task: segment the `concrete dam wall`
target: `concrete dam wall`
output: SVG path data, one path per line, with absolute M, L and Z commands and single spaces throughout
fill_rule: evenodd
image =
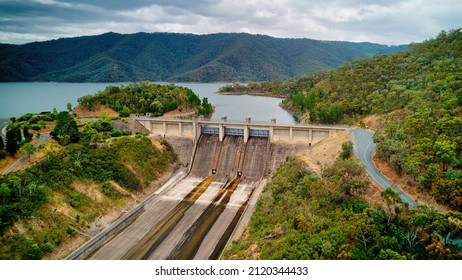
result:
M 135 220 L 90 255 L 90 259 L 217 259 L 222 251 L 240 220 L 255 190 L 261 190 L 267 177 L 283 163 L 288 156 L 302 149 L 309 149 L 315 142 L 344 129 L 340 128 L 323 128 L 278 126 L 272 125 L 267 127 L 244 124 L 239 125 L 233 124 L 202 122 L 188 120 L 162 121 L 148 119 L 140 123 L 154 135 L 162 135 L 171 144 L 186 171 L 183 179 L 159 193 Z
M 182 154 L 179 158 L 185 158 L 185 154 L 190 153 L 193 159 L 188 175 L 164 194 L 128 226 L 91 255 L 90 259 L 214 259 L 218 258 L 239 220 L 257 184 L 265 175 L 271 145 L 268 138 L 258 137 L 250 137 L 245 144 L 243 136 L 232 136 L 226 135 L 220 142 L 219 135 L 202 134 L 195 145 L 178 139 L 170 142 L 174 149 Z M 195 146 L 195 152 L 190 148 Z

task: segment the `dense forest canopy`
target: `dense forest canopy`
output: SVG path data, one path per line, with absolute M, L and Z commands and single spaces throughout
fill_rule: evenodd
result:
M 437 37 L 418 44 L 412 44 L 407 51 L 360 60 L 356 60 L 338 68 L 313 75 L 282 81 L 277 81 L 226 88 L 222 91 L 261 91 L 276 95 L 284 91 L 287 97 L 283 102 L 283 106 L 309 122 L 330 123 L 352 123 L 367 115 L 394 112 L 393 117 L 386 117 L 385 130 L 377 132 L 374 139 L 378 146 L 377 155 L 386 161 L 398 172 L 412 177 L 411 184 L 416 183 L 422 191 L 430 194 L 439 202 L 455 210 L 462 211 L 462 33 L 459 29 L 447 32 L 443 31 Z
M 107 33 L 101 35 L 70 38 L 19 45 L 0 44 L 0 81 L 44 81 L 67 82 L 179 81 L 188 82 L 239 81 L 258 81 L 285 78 L 335 67 L 353 59 L 369 57 L 379 53 L 390 53 L 403 50 L 407 46 L 390 46 L 368 43 L 358 43 L 319 41 L 307 39 L 283 39 L 260 35 L 253 35 L 241 33 L 227 33 L 203 35 L 164 33 L 147 33 L 125 34 Z
M 102 104 L 107 105 L 119 113 L 121 117 L 128 117 L 131 113 L 138 114 L 144 114 L 149 113 L 154 117 L 163 115 L 163 114 L 177 109 L 182 110 L 187 110 L 191 109 L 200 115 L 208 116 L 213 113 L 213 109 L 207 98 L 200 99 L 198 95 L 188 88 L 177 86 L 173 84 L 162 85 L 152 83 L 143 82 L 139 83 L 131 83 L 127 85 L 115 86 L 109 86 L 96 94 L 83 96 L 78 99 L 79 105 L 87 109 L 91 109 L 96 104 Z
M 370 206 L 361 193 L 369 187 L 363 168 L 352 158 L 340 158 L 332 166 L 323 171 L 323 180 L 310 170 L 303 161 L 292 157 L 277 172 L 262 194 L 258 201 L 247 232 L 234 242 L 224 255 L 226 259 L 270 259 L 283 260 L 322 259 L 326 260 L 339 259 L 379 259 L 383 260 L 426 259 L 461 259 L 462 255 L 457 240 L 462 237 L 462 214 L 453 212 L 443 214 L 425 207 L 410 209 L 401 201 L 399 195 L 390 189 L 382 192 L 382 205 Z

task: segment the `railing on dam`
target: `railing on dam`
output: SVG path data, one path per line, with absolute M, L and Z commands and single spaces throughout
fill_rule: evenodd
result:
M 244 129 L 242 128 L 235 128 L 225 127 L 224 129 L 224 133 L 225 135 L 236 136 L 244 136 Z
M 205 126 L 201 127 L 201 132 L 202 134 L 206 134 L 219 135 L 219 128 L 217 127 L 216 127 Z
M 269 138 L 270 136 L 270 131 L 268 128 L 267 130 L 263 129 L 249 129 L 249 136 L 254 137 L 264 137 Z
M 270 136 L 270 130 L 268 129 L 249 129 L 249 136 L 254 137 L 262 137 L 269 138 Z M 224 135 L 237 136 L 244 136 L 244 129 L 242 128 L 235 128 L 225 127 L 224 130 Z M 201 133 L 204 134 L 219 135 L 220 131 L 219 127 L 206 126 L 202 126 L 201 129 Z

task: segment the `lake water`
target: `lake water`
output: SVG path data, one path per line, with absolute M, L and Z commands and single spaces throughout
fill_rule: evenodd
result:
M 109 85 L 121 85 L 121 83 L 114 83 L 110 84 L 102 83 L 38 83 L 20 82 L 18 83 L 0 83 L 0 118 L 8 118 L 13 116 L 17 117 L 29 112 L 34 112 L 51 111 L 54 107 L 59 111 L 66 110 L 66 104 L 70 101 L 74 107 L 78 104 L 77 99 L 83 95 L 94 94 L 103 89 Z M 220 120 L 222 116 L 227 116 L 229 122 L 234 121 L 243 122 L 247 117 L 251 117 L 253 123 L 269 123 L 272 118 L 276 118 L 278 124 L 296 124 L 297 122 L 292 115 L 278 106 L 282 99 L 269 97 L 246 95 L 223 95 L 215 94 L 221 86 L 226 85 L 219 83 L 177 83 L 177 85 L 187 87 L 191 89 L 202 98 L 206 96 L 215 107 L 215 112 L 212 117 L 213 120 Z

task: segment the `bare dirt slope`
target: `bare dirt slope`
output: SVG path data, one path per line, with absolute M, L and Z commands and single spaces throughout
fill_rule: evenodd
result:
M 103 115 L 111 117 L 118 117 L 119 114 L 108 106 L 99 104 L 94 104 L 92 110 L 90 110 L 86 109 L 79 105 L 73 111 L 77 116 L 81 118 L 96 117 Z
M 341 151 L 341 146 L 343 142 L 350 141 L 350 131 L 345 131 L 336 134 L 323 140 L 316 144 L 311 148 L 307 148 L 307 149 L 297 154 L 299 157 L 309 165 L 311 169 L 319 175 L 321 175 L 321 168 L 324 167 L 331 166 L 335 161 L 338 157 Z

